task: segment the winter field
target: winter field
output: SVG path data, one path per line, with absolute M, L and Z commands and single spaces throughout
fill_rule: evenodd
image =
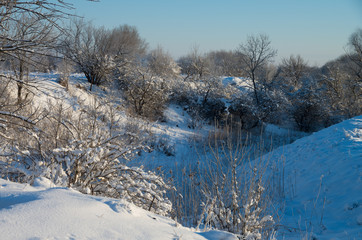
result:
M 13 183 L 9 174 L 0 179 L 0 225 L 1 239 L 238 239 L 236 234 L 211 229 L 217 217 L 224 216 L 226 221 L 231 219 L 219 204 L 223 198 L 209 197 L 214 192 L 210 184 L 218 185 L 219 181 L 212 164 L 220 164 L 220 172 L 235 177 L 239 183 L 244 180 L 249 184 L 255 184 L 256 188 L 242 188 L 237 190 L 230 186 L 224 186 L 224 194 L 247 199 L 236 203 L 233 199 L 230 203 L 244 208 L 247 233 L 244 239 L 258 239 L 265 236 L 270 239 L 362 239 L 362 116 L 352 118 L 309 135 L 275 125 L 267 124 L 262 127 L 262 137 L 251 136 L 248 140 L 244 136 L 241 141 L 249 142 L 236 151 L 220 151 L 229 143 L 227 130 L 215 130 L 214 126 L 193 121 L 183 105 L 171 104 L 165 109 L 163 121 L 150 121 L 133 117 L 126 113 L 121 101 L 115 100 L 111 108 L 107 108 L 104 99 L 112 98 L 112 90 L 95 87 L 90 93 L 82 75 L 71 75 L 68 91 L 58 83 L 56 74 L 45 74 L 33 73 L 36 79 L 32 107 L 39 109 L 49 109 L 55 106 L 63 106 L 59 111 L 69 111 L 72 118 L 81 118 L 84 109 L 106 114 L 117 105 L 121 106 L 112 113 L 114 129 L 123 129 L 129 135 L 145 139 L 139 142 L 151 147 L 131 155 L 129 163 L 120 169 L 128 174 L 123 180 L 129 185 L 115 185 L 120 192 L 137 186 L 141 189 L 151 185 L 174 184 L 178 192 L 168 189 L 166 194 L 151 187 L 159 198 L 160 204 L 155 207 L 154 199 L 144 207 L 140 208 L 132 193 L 116 195 L 122 199 L 113 198 L 111 192 L 105 197 L 97 195 L 96 190 L 105 186 L 99 184 L 93 189 L 74 184 L 69 189 L 66 182 L 67 172 L 51 166 L 28 183 Z M 59 148 L 52 153 L 58 161 L 68 155 L 62 166 L 68 166 L 72 160 L 70 156 L 81 156 L 82 149 L 93 159 L 90 165 L 109 155 L 101 146 L 96 150 L 86 145 L 78 145 L 78 150 Z M 251 84 L 240 78 L 223 78 L 223 84 L 247 92 Z M 152 184 L 133 180 L 129 169 L 134 169 Z M 157 182 L 149 170 L 162 174 L 165 182 Z M 31 153 L 22 151 L 19 163 L 30 159 Z M 169 199 L 176 210 L 169 217 L 163 216 L 170 206 Z M 29 170 L 15 164 L 11 166 L 28 176 Z M 235 165 L 235 173 L 244 174 L 237 176 L 226 169 Z M 3 158 L 9 150 L 9 146 L 2 146 Z M 147 191 L 136 194 L 147 199 Z M 215 161 L 224 158 L 231 158 L 229 162 Z M 238 156 L 243 162 L 231 162 Z M 104 128 L 99 135 L 109 134 Z M 270 229 L 266 222 L 273 222 Z M 142 171 L 134 167 L 144 166 Z M 205 184 L 211 189 L 199 187 Z M 213 199 L 216 205 L 208 205 Z M 258 197 L 268 201 L 259 202 Z M 37 165 L 40 170 L 45 165 Z M 234 147 L 239 143 L 232 141 Z M 258 173 L 256 178 L 252 177 L 254 173 Z M 111 146 L 110 153 L 115 150 Z M 247 195 L 242 191 L 246 189 Z

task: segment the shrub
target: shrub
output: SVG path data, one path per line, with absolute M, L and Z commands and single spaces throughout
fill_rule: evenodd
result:
M 251 129 L 255 127 L 259 124 L 259 120 L 257 116 L 255 106 L 253 106 L 253 104 L 252 100 L 248 99 L 235 99 L 231 104 L 228 109 L 229 112 L 232 118 L 233 124 L 237 123 L 239 124 L 241 129 Z
M 86 106 L 78 106 L 78 113 L 74 112 L 73 107 L 66 108 L 61 105 L 49 105 L 45 115 L 38 118 L 37 122 L 18 117 L 25 127 L 20 132 L 18 127 L 12 129 L 11 144 L 3 146 L 4 155 L 0 160 L 0 171 L 1 177 L 5 177 L 15 181 L 30 182 L 37 177 L 44 177 L 48 178 L 58 185 L 74 188 L 83 193 L 118 198 L 124 198 L 138 206 L 162 215 L 168 215 L 171 211 L 172 205 L 165 195 L 170 186 L 164 182 L 162 178 L 153 172 L 144 170 L 140 167 L 128 167 L 127 163 L 138 151 L 142 150 L 144 141 L 142 131 L 137 133 L 125 131 L 117 123 L 117 114 L 106 109 L 114 109 L 114 105 L 106 99 L 105 101 L 94 101 L 94 105 Z
M 210 99 L 206 102 L 203 104 L 199 106 L 200 110 L 201 116 L 210 123 L 218 122 L 219 123 L 223 123 L 226 116 L 226 108 L 225 103 L 220 99 L 215 99 Z
M 292 114 L 293 119 L 294 119 L 297 126 L 300 131 L 309 132 L 315 131 L 321 128 L 321 127 L 325 127 L 328 125 L 329 119 L 328 121 L 328 116 L 322 107 L 314 103 L 303 102 L 298 104 L 294 107 Z
M 262 239 L 262 232 L 269 234 L 266 227 L 274 223 L 273 218 L 266 213 L 268 202 L 267 198 L 264 193 L 264 173 L 268 164 L 261 159 L 252 161 L 247 160 L 246 149 L 240 137 L 239 141 L 235 142 L 231 134 L 231 129 L 229 129 L 228 136 L 225 141 L 218 141 L 216 138 L 215 142 L 209 144 L 212 148 L 210 158 L 207 158 L 205 167 L 203 168 L 201 189 L 204 196 L 202 203 L 204 207 L 199 224 L 235 233 L 241 239 Z
M 165 91 L 161 89 L 158 83 L 151 79 L 147 80 L 143 79 L 134 79 L 128 85 L 127 89 L 125 93 L 127 101 L 130 107 L 130 111 L 135 115 L 141 116 L 147 118 L 151 120 L 156 120 L 162 118 L 164 109 L 167 99 L 167 95 Z

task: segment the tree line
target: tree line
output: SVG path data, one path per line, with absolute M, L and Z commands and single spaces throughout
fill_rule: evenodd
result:
M 234 114 L 246 126 L 264 122 L 278 123 L 283 119 L 276 119 L 276 112 L 293 121 L 301 131 L 312 131 L 344 119 L 361 114 L 360 106 L 361 96 L 361 62 L 362 30 L 358 29 L 350 37 L 347 42 L 346 54 L 335 60 L 330 61 L 320 68 L 312 67 L 299 55 L 292 55 L 288 58 L 283 58 L 280 64 L 274 64 L 273 60 L 277 54 L 277 50 L 273 49 L 271 41 L 267 35 L 251 35 L 233 51 L 219 50 L 201 54 L 197 48 L 192 49 L 187 55 L 181 57 L 176 61 L 160 47 L 154 50 L 149 50 L 146 40 L 141 38 L 135 27 L 124 25 L 111 29 L 96 27 L 90 23 L 69 14 L 72 5 L 63 1 L 54 2 L 44 1 L 33 1 L 23 2 L 5 1 L 1 6 L 2 15 L 0 25 L 2 31 L 0 35 L 2 64 L 5 69 L 13 71 L 12 77 L 17 84 L 18 103 L 22 103 L 24 85 L 31 86 L 31 79 L 27 78 L 29 71 L 60 69 L 66 77 L 70 71 L 83 72 L 90 85 L 89 90 L 96 86 L 113 84 L 122 91 L 132 113 L 154 119 L 159 118 L 166 103 L 186 95 L 192 96 L 190 111 L 197 117 L 216 118 L 220 121 L 227 111 Z M 255 96 L 227 96 L 220 83 L 220 76 L 244 77 L 251 81 L 250 88 Z M 221 98 L 228 98 L 232 103 L 228 110 L 221 102 Z M 174 81 L 184 81 L 182 88 L 187 93 L 181 93 L 179 84 Z M 68 84 L 65 76 L 62 84 Z

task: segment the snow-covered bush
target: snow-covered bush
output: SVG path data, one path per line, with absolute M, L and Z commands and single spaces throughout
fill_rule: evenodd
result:
M 242 129 L 250 129 L 255 127 L 258 125 L 259 121 L 257 114 L 256 108 L 251 97 L 252 96 L 246 95 L 248 96 L 241 96 L 237 98 L 234 99 L 228 109 L 229 113 L 231 114 L 232 118 L 233 121 L 239 124 Z
M 270 190 L 266 187 L 268 180 L 264 175 L 267 166 L 266 162 L 258 161 L 252 161 L 252 156 L 254 150 L 247 137 L 241 136 L 236 134 L 231 126 L 226 126 L 225 132 L 226 136 L 220 136 L 216 133 L 210 137 L 210 141 L 207 146 L 197 145 L 193 153 L 191 149 L 186 157 L 177 162 L 170 173 L 177 191 L 172 193 L 170 197 L 174 207 L 175 218 L 185 226 L 197 226 L 204 229 L 213 228 L 227 231 L 235 233 L 242 239 L 247 236 L 250 239 L 260 239 L 268 235 L 273 229 L 274 223 L 268 208 L 270 201 L 268 194 Z M 196 154 L 198 157 L 196 162 L 194 158 Z M 220 129 L 214 130 L 219 133 Z M 204 147 L 204 151 L 200 150 Z
M 169 91 L 167 83 L 163 78 L 168 74 L 160 76 L 160 71 L 165 71 L 164 69 L 156 68 L 155 64 L 156 60 L 150 57 L 150 59 L 141 59 L 134 62 L 122 70 L 123 74 L 119 76 L 119 80 L 120 86 L 123 91 L 131 113 L 135 115 L 147 118 L 153 120 L 157 120 L 163 117 L 163 110 L 168 99 Z
M 221 123 L 225 120 L 226 116 L 226 108 L 225 103 L 220 99 L 216 98 L 214 99 L 210 99 L 202 105 L 200 107 L 200 113 L 203 118 L 204 119 L 210 123 L 218 122 Z
M 285 121 L 287 109 L 289 105 L 289 101 L 283 92 L 275 86 L 271 85 L 267 87 L 265 83 L 265 89 L 258 91 L 259 104 L 254 100 L 251 92 L 242 92 L 239 94 L 233 96 L 231 103 L 228 109 L 229 112 L 232 116 L 233 120 L 241 124 L 242 129 L 251 129 L 255 127 L 262 122 L 266 123 L 279 124 Z
M 202 123 L 210 124 L 219 123 L 219 124 L 223 123 L 225 119 L 227 116 L 225 103 L 220 99 L 218 98 L 209 99 L 207 102 L 201 103 L 195 99 L 194 100 L 196 101 L 190 101 L 189 104 L 186 109 L 189 114 L 192 118 L 192 119 L 189 124 L 190 128 L 198 128 L 198 125 Z
M 148 118 L 152 120 L 157 120 L 163 116 L 163 112 L 167 99 L 167 95 L 166 90 L 162 88 L 162 82 L 152 76 L 149 76 L 147 73 L 135 72 L 134 75 L 129 78 L 127 82 L 127 87 L 125 93 L 126 99 L 129 105 L 130 112 L 136 115 Z
M 172 206 L 169 200 L 165 199 L 164 195 L 170 187 L 165 183 L 161 177 L 150 171 L 145 171 L 140 167 L 128 167 L 118 159 L 128 157 L 131 151 L 124 148 L 120 149 L 112 143 L 112 139 L 106 139 L 103 143 L 95 142 L 90 138 L 89 141 L 75 142 L 74 145 L 67 148 L 55 149 L 50 155 L 51 161 L 44 170 L 41 175 L 53 180 L 58 185 L 68 186 L 88 194 L 105 196 L 115 198 L 122 198 L 148 210 L 164 215 L 170 212 Z
M 290 113 L 295 122 L 299 131 L 310 132 L 319 130 L 330 125 L 331 125 L 330 116 L 330 107 L 327 103 L 327 98 L 324 94 L 323 88 L 319 87 L 319 80 L 312 78 L 310 78 L 303 88 L 297 92 L 291 95 L 291 105 L 289 108 Z
M 212 146 L 210 158 L 206 160 L 206 165 L 202 169 L 202 192 L 205 198 L 202 203 L 204 209 L 200 217 L 199 226 L 210 227 L 228 231 L 237 234 L 240 239 L 261 239 L 269 234 L 274 222 L 272 217 L 267 212 L 268 200 L 264 193 L 264 183 L 265 185 L 264 173 L 266 169 L 266 162 L 254 160 L 252 163 L 247 157 L 246 149 L 241 140 L 237 142 L 231 139 L 231 136 L 224 141 L 215 141 Z
M 93 104 L 77 106 L 78 112 L 73 111 L 73 107 L 66 107 L 59 103 L 53 105 L 49 103 L 48 108 L 44 115 L 32 121 L 18 116 L 18 120 L 24 127 L 20 130 L 13 127 L 7 137 L 12 140 L 2 147 L 4 153 L 0 161 L 0 169 L 1 177 L 10 179 L 14 181 L 29 182 L 40 176 L 48 178 L 58 185 L 76 189 L 83 193 L 118 198 L 124 198 L 138 206 L 162 215 L 167 215 L 171 212 L 172 204 L 165 196 L 166 191 L 171 188 L 162 178 L 153 172 L 144 170 L 140 167 L 128 167 L 127 162 L 137 153 L 143 149 L 144 134 L 140 128 L 137 133 L 126 131 L 117 120 L 117 114 L 108 109 L 115 109 L 113 103 L 108 100 L 98 100 L 94 97 Z
M 362 93 L 361 81 L 359 82 L 358 78 L 355 77 L 351 68 L 352 63 L 348 56 L 342 56 L 334 61 L 330 61 L 321 69 L 322 75 L 321 80 L 324 92 L 323 95 L 325 95 L 330 110 L 335 117 L 333 118 L 349 118 L 360 115 L 362 112 L 362 108 L 360 107 L 362 103 L 362 98 L 360 97 Z
M 298 126 L 298 130 L 306 132 L 310 132 L 315 131 L 326 126 L 327 126 L 327 115 L 325 111 L 320 105 L 311 103 L 303 103 L 303 102 L 294 106 L 294 110 L 292 113 L 293 118 Z
M 196 128 L 204 123 L 209 124 L 219 123 L 223 122 L 227 115 L 226 109 L 224 88 L 221 84 L 220 78 L 216 77 L 205 76 L 201 78 L 197 76 L 193 76 L 178 84 L 177 88 L 172 89 L 172 94 L 170 100 L 171 101 L 184 107 L 185 109 L 192 118 L 192 120 L 189 124 L 190 128 Z

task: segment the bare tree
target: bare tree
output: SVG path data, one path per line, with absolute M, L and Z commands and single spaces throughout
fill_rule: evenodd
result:
M 258 81 L 257 77 L 257 73 L 262 67 L 276 56 L 277 53 L 278 52 L 271 47 L 271 42 L 268 36 L 263 34 L 261 34 L 256 36 L 254 35 L 248 37 L 246 43 L 240 45 L 236 52 L 240 54 L 241 61 L 245 67 L 244 71 L 247 75 L 253 82 L 254 93 L 258 106 L 259 104 L 258 92 L 257 81 Z
M 186 56 L 179 59 L 179 64 L 181 68 L 181 73 L 185 75 L 184 80 L 190 81 L 196 90 L 198 96 L 201 96 L 202 100 L 203 107 L 211 97 L 215 97 L 221 95 L 220 92 L 223 88 L 219 75 L 218 70 L 214 64 L 212 63 L 211 59 L 208 55 L 204 55 L 200 53 L 197 47 L 194 47 L 191 52 Z
M 356 75 L 361 83 L 362 79 L 362 29 L 358 29 L 350 36 L 348 44 L 348 51 L 347 55 L 348 55 L 353 64 L 350 66 L 355 75 Z
M 131 67 L 128 68 L 128 70 L 123 77 L 124 85 L 124 90 L 126 98 L 130 106 L 130 111 L 140 116 L 146 117 L 151 119 L 155 119 L 159 118 L 162 114 L 164 106 L 168 98 L 167 88 L 164 87 L 164 80 L 156 75 L 152 70 L 147 64 L 142 64 L 142 61 L 133 63 Z
M 63 41 L 61 48 L 62 53 L 76 64 L 80 71 L 84 73 L 90 85 L 90 91 L 93 85 L 99 85 L 107 81 L 109 77 L 114 77 L 119 78 L 123 76 L 128 64 L 132 62 L 137 56 L 142 55 L 145 50 L 146 46 L 145 42 L 139 36 L 137 30 L 133 27 L 126 26 L 121 26 L 112 30 L 107 30 L 103 27 L 97 28 L 90 23 L 86 23 L 82 20 L 76 19 L 73 23 L 73 25 Z
M 238 54 L 232 51 L 218 50 L 220 51 L 212 51 L 206 54 L 206 58 L 211 62 L 213 68 L 215 69 L 214 72 L 221 76 L 240 76 L 241 74 L 241 70 L 240 61 L 238 58 Z
M 301 84 L 300 81 L 304 74 L 306 74 L 308 66 L 305 60 L 299 55 L 296 56 L 292 55 L 288 58 L 283 58 L 282 61 L 281 70 L 282 74 L 285 78 L 285 80 L 288 80 L 288 84 L 290 84 L 295 88 L 293 89 L 297 89 L 299 84 Z
M 120 75 L 121 87 L 124 92 L 132 113 L 152 119 L 156 119 L 162 116 L 162 113 L 172 87 L 172 80 L 178 77 L 180 69 L 170 55 L 164 52 L 162 48 L 158 47 L 157 49 L 151 51 L 146 55 L 133 60 L 127 64 L 122 69 L 122 75 Z
M 329 100 L 328 106 L 332 111 L 334 116 L 343 116 L 349 118 L 356 116 L 361 114 L 361 108 L 362 100 L 361 96 L 362 92 L 361 84 L 359 83 L 354 71 L 351 71 L 351 65 L 354 64 L 348 56 L 345 55 L 333 61 L 329 62 L 323 67 L 321 83 L 325 84 L 324 85 L 324 97 Z
M 179 74 L 180 72 L 180 68 L 170 55 L 164 51 L 161 47 L 157 47 L 157 48 L 153 50 L 148 54 L 147 59 L 148 64 L 151 71 L 155 73 L 158 76 L 165 80 L 168 79 L 172 78 L 176 78 Z
M 18 103 L 22 103 L 22 90 L 25 85 L 30 85 L 29 79 L 25 80 L 25 76 L 31 67 L 35 68 L 43 64 L 41 60 L 43 58 L 50 53 L 50 47 L 55 43 L 56 35 L 53 27 L 49 22 L 40 20 L 27 13 L 22 13 L 17 21 L 15 21 L 9 24 L 10 28 L 8 33 L 10 38 L 15 39 L 21 39 L 24 41 L 32 42 L 37 44 L 30 45 L 25 49 L 20 48 L 12 51 L 5 56 L 10 60 L 12 69 L 14 72 L 18 88 Z
M 1 73 L 0 77 L 5 83 L 3 92 L 9 91 L 8 86 L 14 82 L 18 84 L 18 102 L 22 102 L 22 90 L 25 84 L 29 84 L 23 81 L 24 75 L 31 62 L 33 66 L 37 62 L 33 60 L 34 54 L 39 56 L 46 53 L 47 50 L 53 47 L 53 43 L 48 37 L 51 30 L 56 29 L 63 31 L 60 25 L 60 21 L 70 15 L 69 12 L 72 8 L 70 4 L 66 1 L 34 0 L 21 1 L 11 0 L 0 1 L 0 60 L 12 60 L 17 68 L 13 68 L 17 74 L 13 75 Z M 21 121 L 25 124 L 29 124 L 34 117 L 34 113 L 24 112 L 19 113 L 20 106 L 9 106 L 9 98 L 0 103 L 0 115 L 5 118 L 13 118 Z
M 137 58 L 144 56 L 146 52 L 148 46 L 144 39 L 141 38 L 136 27 L 127 25 L 120 25 L 109 32 L 107 53 L 114 56 L 117 66 L 120 70 L 124 66 L 133 61 Z
M 190 78 L 201 78 L 204 76 L 209 74 L 210 70 L 209 62 L 207 60 L 203 55 L 199 52 L 198 47 L 193 47 L 191 51 L 187 56 L 181 57 L 178 61 L 178 63 L 181 68 L 181 72 L 184 76 L 185 74 L 184 80 L 186 80 Z
M 13 51 L 21 49 L 25 51 L 27 49 L 37 45 L 41 44 L 45 45 L 47 43 L 39 41 L 39 39 L 20 39 L 13 36 L 9 35 L 9 31 L 10 31 L 15 22 L 22 24 L 22 16 L 27 15 L 31 19 L 36 19 L 39 21 L 46 22 L 60 29 L 60 25 L 58 25 L 58 20 L 69 14 L 65 13 L 71 9 L 71 5 L 63 1 L 50 1 L 46 0 L 40 1 L 31 0 L 27 1 L 22 1 L 8 0 L 6 1 L 1 1 L 0 6 L 0 44 L 1 46 L 0 53 L 4 54 L 11 54 Z
M 2 74 L 1 76 L 9 78 L 17 83 L 18 91 L 18 103 L 22 103 L 22 92 L 25 85 L 30 85 L 29 81 L 24 81 L 24 76 L 30 67 L 36 68 L 43 63 L 42 58 L 53 55 L 55 51 L 50 50 L 55 48 L 55 40 L 58 36 L 54 34 L 57 30 L 58 34 L 66 30 L 61 26 L 61 20 L 71 16 L 69 12 L 73 9 L 70 2 L 59 0 L 55 1 L 45 0 L 40 1 L 34 0 L 20 1 L 12 0 L 0 1 L 0 59 L 12 61 L 12 69 L 16 75 L 12 76 L 6 76 Z
M 73 15 L 70 12 L 73 8 L 70 1 L 62 0 L 54 0 L 56 1 L 44 0 L 40 1 L 36 0 L 19 1 L 13 0 L 4 0 L 0 2 L 0 54 L 8 54 L 12 55 L 12 52 L 16 50 L 21 50 L 25 51 L 36 46 L 48 46 L 49 42 L 45 41 L 39 37 L 31 39 L 22 39 L 12 35 L 9 33 L 13 30 L 12 28 L 18 24 L 24 24 L 23 16 L 27 16 L 28 19 L 33 19 L 43 23 L 43 25 L 51 26 L 63 32 L 65 31 L 61 25 L 61 20 Z M 43 28 L 35 29 L 40 33 L 44 30 Z M 97 1 L 95 0 L 87 0 L 90 1 Z
M 109 35 L 108 31 L 103 28 L 96 28 L 90 24 L 78 19 L 73 22 L 71 29 L 65 37 L 61 45 L 61 52 L 69 59 L 74 62 L 81 72 L 83 72 L 90 84 L 90 90 L 92 90 L 93 85 L 99 85 L 105 81 L 108 73 L 110 74 L 114 66 L 113 56 L 108 55 L 109 42 L 108 39 Z
M 107 54 L 113 58 L 114 64 L 111 77 L 118 83 L 120 88 L 124 88 L 125 84 L 126 84 L 125 79 L 127 78 L 127 74 L 133 69 L 129 69 L 138 64 L 139 60 L 144 58 L 148 46 L 144 39 L 141 38 L 136 28 L 132 26 L 126 25 L 122 25 L 109 31 L 106 46 L 107 44 Z

